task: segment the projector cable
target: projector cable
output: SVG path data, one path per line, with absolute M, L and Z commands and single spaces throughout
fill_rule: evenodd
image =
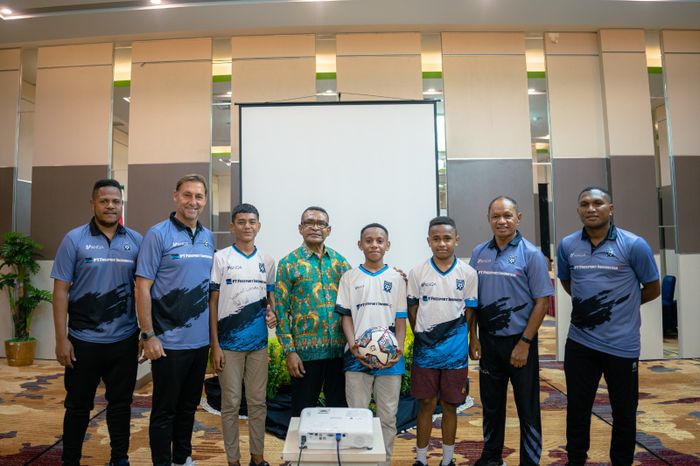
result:
M 306 448 L 306 440 L 307 440 L 305 435 L 302 435 L 301 438 L 301 444 L 299 448 L 299 453 L 298 457 L 297 466 L 300 466 L 300 463 L 303 450 Z
M 340 453 L 339 449 L 341 438 L 341 434 L 339 433 L 337 433 L 335 434 L 336 444 L 337 460 L 338 466 L 342 466 L 341 464 Z

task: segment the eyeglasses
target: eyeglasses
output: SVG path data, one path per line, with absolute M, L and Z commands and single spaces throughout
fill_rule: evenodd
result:
M 303 224 L 302 225 L 307 228 L 318 229 L 324 229 L 328 227 L 329 225 L 327 222 L 323 221 L 305 221 L 301 223 Z

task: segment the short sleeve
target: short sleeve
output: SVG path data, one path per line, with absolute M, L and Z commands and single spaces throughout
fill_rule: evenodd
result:
M 223 264 L 224 260 L 223 253 L 225 251 L 218 251 L 214 256 L 213 264 L 211 272 L 210 283 L 210 291 L 219 291 L 223 275 Z
M 266 288 L 267 292 L 272 292 L 275 288 L 276 266 L 274 259 L 271 256 L 265 255 L 264 260 L 265 267 L 266 273 L 266 279 L 267 283 Z
M 161 236 L 154 230 L 150 229 L 145 236 L 137 260 L 136 275 L 151 280 L 155 280 L 161 262 L 163 249 Z
M 69 283 L 73 282 L 77 253 L 77 249 L 75 243 L 69 235 L 66 235 L 62 241 L 56 253 L 55 259 L 51 273 L 51 278 L 63 281 Z
M 637 277 L 640 283 L 648 283 L 659 279 L 659 272 L 652 250 L 646 241 L 643 238 L 639 237 L 634 242 L 630 250 L 629 262 Z
M 393 304 L 396 311 L 395 318 L 408 318 L 407 305 L 407 286 L 402 276 L 399 275 L 395 282 L 395 292 L 393 298 L 394 302 Z
M 414 268 L 409 272 L 407 294 L 407 303 L 410 305 L 418 304 L 420 291 L 417 268 Z
M 339 283 L 338 291 L 336 301 L 335 312 L 339 314 L 349 316 L 351 315 L 350 288 L 351 287 L 347 284 L 350 272 L 348 271 L 343 274 Z
M 558 272 L 557 275 L 560 280 L 569 281 L 570 279 L 570 269 L 566 251 L 564 245 L 563 239 L 558 246 L 557 257 Z
M 554 295 L 554 290 L 548 269 L 546 256 L 539 251 L 532 251 L 529 258 L 527 268 L 528 285 L 532 298 L 540 298 Z
M 478 306 L 478 275 L 475 269 L 468 265 L 467 268 L 468 272 L 465 278 L 465 297 L 464 301 L 466 307 L 475 308 Z

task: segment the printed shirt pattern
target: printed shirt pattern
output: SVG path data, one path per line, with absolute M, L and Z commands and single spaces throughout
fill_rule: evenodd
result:
M 640 334 L 641 318 L 640 313 L 641 293 L 640 284 L 658 280 L 659 274 L 651 249 L 644 239 L 632 233 L 611 225 L 607 238 L 594 247 L 584 229 L 580 232 L 575 232 L 562 239 L 558 249 L 558 275 L 561 280 L 571 280 L 572 307 L 571 320 L 568 337 L 580 344 L 602 352 L 625 358 L 638 358 L 640 353 Z
M 277 312 L 277 336 L 283 348 L 284 353 L 297 352 L 302 360 L 312 360 L 338 358 L 342 356 L 345 340 L 340 327 L 340 315 L 334 312 L 340 278 L 351 267 L 345 258 L 327 246 L 321 259 L 303 245 L 278 262 L 275 292 L 275 304 Z
M 480 244 L 474 248 L 469 264 L 477 270 L 479 279 L 479 303 L 477 316 L 480 331 L 497 336 L 508 336 L 520 334 L 525 330 L 534 305 L 534 299 L 553 295 L 554 291 L 547 267 L 547 260 L 540 250 L 518 234 L 500 251 L 494 239 Z
M 368 329 L 379 326 L 389 328 L 392 332 L 396 331 L 396 319 L 404 319 L 408 317 L 406 305 L 406 285 L 402 276 L 396 271 L 385 265 L 382 269 L 373 273 L 360 266 L 346 272 L 341 278 L 335 310 L 338 314 L 352 317 L 355 341 Z M 345 371 L 356 372 L 364 372 L 374 375 L 402 375 L 405 371 L 405 365 L 403 355 L 396 364 L 387 369 L 370 369 L 360 363 L 349 350 L 349 344 L 345 344 L 344 356 Z
M 198 223 L 194 235 L 191 230 L 176 219 L 173 212 L 170 218 L 150 228 L 145 236 L 137 264 L 136 275 L 153 281 L 151 293 L 153 328 L 166 350 L 194 349 L 209 345 L 208 301 L 209 282 L 214 253 L 214 241 L 211 231 Z
M 90 223 L 71 230 L 63 239 L 57 251 L 51 274 L 52 278 L 71 284 L 69 291 L 68 314 L 68 334 L 80 340 L 95 343 L 112 343 L 123 340 L 134 334 L 138 330 L 134 301 L 134 272 L 142 238 L 139 233 L 119 225 L 116 233 L 111 241 L 99 230 L 93 219 Z
M 418 304 L 414 336 L 413 363 L 419 367 L 441 369 L 458 369 L 468 367 L 468 333 L 464 307 L 477 307 L 478 280 L 476 270 L 456 257 L 450 269 L 444 273 L 437 268 L 431 258 L 409 272 L 408 289 L 408 305 Z
M 267 292 L 274 291 L 275 273 L 275 264 L 273 258 L 255 249 L 249 257 L 233 245 L 215 253 L 211 276 L 210 290 L 219 291 L 218 306 L 218 338 L 220 347 L 225 350 L 234 351 L 253 351 L 266 347 L 268 334 L 265 318 L 267 302 Z

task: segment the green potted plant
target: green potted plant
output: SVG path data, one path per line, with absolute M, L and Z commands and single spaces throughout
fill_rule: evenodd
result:
M 5 341 L 5 347 L 8 365 L 15 366 L 29 365 L 33 363 L 36 340 L 29 336 L 32 315 L 37 306 L 43 301 L 51 302 L 52 298 L 51 292 L 34 287 L 31 283 L 31 279 L 39 270 L 39 264 L 34 260 L 42 246 L 24 234 L 13 232 L 6 232 L 3 236 L 0 246 L 0 288 L 5 290 L 12 316 L 14 329 L 14 338 Z

